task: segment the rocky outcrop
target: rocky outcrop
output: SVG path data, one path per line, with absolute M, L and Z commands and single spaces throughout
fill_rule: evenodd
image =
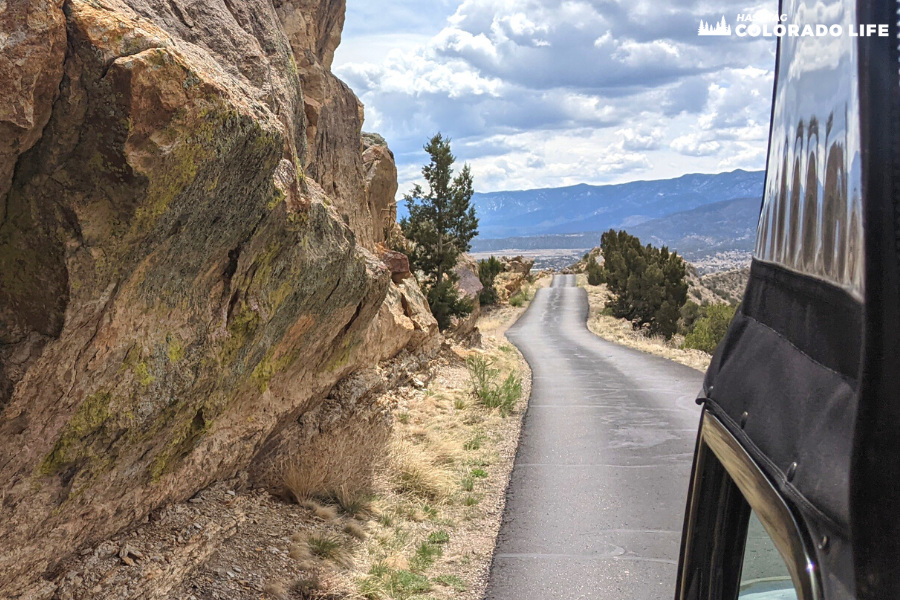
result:
M 392 233 L 397 234 L 400 227 L 396 224 L 397 210 L 395 197 L 398 189 L 397 170 L 393 155 L 383 138 L 375 134 L 363 134 L 364 151 L 363 156 L 367 202 L 374 225 L 374 238 L 376 242 L 383 243 L 390 238 Z
M 523 285 L 531 280 L 531 270 L 534 264 L 534 260 L 525 258 L 521 256 L 511 258 L 503 257 L 500 259 L 503 269 L 495 278 L 494 283 L 494 288 L 497 294 L 497 299 L 502 302 L 508 301 L 510 297 L 514 295 L 522 289 Z
M 481 282 L 478 273 L 478 263 L 470 254 L 460 254 L 453 272 L 458 279 L 456 285 L 461 297 L 467 298 L 472 304 L 474 308 L 470 314 L 464 317 L 454 317 L 450 330 L 451 335 L 459 340 L 467 340 L 475 330 L 477 321 L 481 313 L 479 296 L 484 287 Z
M 4 481 L 0 519 L 0 597 L 47 597 L 60 558 L 137 522 L 160 505 L 188 498 L 211 483 L 249 468 L 263 448 L 277 448 L 280 430 L 323 402 L 336 381 L 405 350 L 427 346 L 437 327 L 412 279 L 393 284 L 390 269 L 374 254 L 377 233 L 385 224 L 369 208 L 387 200 L 367 190 L 360 132 L 362 109 L 354 94 L 328 70 L 340 36 L 344 7 L 339 0 L 200 0 L 26 0 L 6 5 L 0 16 L 4 45 L 0 65 L 0 416 L 0 480 Z

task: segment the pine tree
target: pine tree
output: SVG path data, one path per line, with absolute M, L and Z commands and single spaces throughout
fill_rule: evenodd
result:
M 428 187 L 427 193 L 418 183 L 404 197 L 410 215 L 399 222 L 404 235 L 412 243 L 409 255 L 411 267 L 423 277 L 420 283 L 441 329 L 447 329 L 453 316 L 463 316 L 472 311 L 472 304 L 460 297 L 455 285 L 457 278 L 452 270 L 460 254 L 469 250 L 472 238 L 477 234 L 478 220 L 470 203 L 474 191 L 471 170 L 466 164 L 457 176 L 453 177 L 454 156 L 451 151 L 450 140 L 437 133 L 424 148 L 431 160 L 421 170 Z

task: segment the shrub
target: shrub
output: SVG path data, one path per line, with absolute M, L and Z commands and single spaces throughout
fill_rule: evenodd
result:
M 527 301 L 527 297 L 525 293 L 521 290 L 510 297 L 509 301 L 510 305 L 516 307 L 520 307 L 524 306 L 525 302 Z
M 602 253 L 605 259 L 601 274 L 613 297 L 606 303 L 613 316 L 630 320 L 635 330 L 647 325 L 651 334 L 659 334 L 669 339 L 676 331 L 681 308 L 687 299 L 686 269 L 682 258 L 665 247 L 657 248 L 650 245 L 642 246 L 639 239 L 623 231 L 610 230 L 601 236 Z
M 463 317 L 469 315 L 474 308 L 474 303 L 468 298 L 461 295 L 456 285 L 458 278 L 452 272 L 445 275 L 444 279 L 427 289 L 426 296 L 433 315 L 438 323 L 440 330 L 445 330 L 451 326 L 453 317 Z
M 735 307 L 727 304 L 713 304 L 705 308 L 706 315 L 695 322 L 692 331 L 686 335 L 683 347 L 697 349 L 712 354 L 725 335 L 736 311 Z
M 472 355 L 467 358 L 466 362 L 473 388 L 473 393 L 480 404 L 485 407 L 492 409 L 497 408 L 504 417 L 511 413 L 522 392 L 522 381 L 515 373 L 510 373 L 500 384 L 496 383 L 501 371 L 492 367 L 491 362 L 479 355 Z
M 498 301 L 498 295 L 494 286 L 494 282 L 497 275 L 503 271 L 503 263 L 492 255 L 490 258 L 479 261 L 478 266 L 478 272 L 480 281 L 483 286 L 483 289 L 479 296 L 480 304 L 483 306 L 494 304 Z
M 587 279 L 589 285 L 596 286 L 604 283 L 601 266 L 598 264 L 594 255 L 590 255 L 588 259 L 586 267 Z
M 679 329 L 682 334 L 687 334 L 691 332 L 697 320 L 703 316 L 703 312 L 698 304 L 690 300 L 688 300 L 681 309 L 680 313 L 681 317 L 679 325 Z

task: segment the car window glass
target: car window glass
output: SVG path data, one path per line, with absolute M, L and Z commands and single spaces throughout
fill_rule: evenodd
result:
M 739 600 L 796 600 L 797 598 L 788 569 L 773 542 L 768 535 L 754 512 L 751 515 L 744 554 L 739 596 Z

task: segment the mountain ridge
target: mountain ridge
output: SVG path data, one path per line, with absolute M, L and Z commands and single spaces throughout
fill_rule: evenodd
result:
M 761 197 L 764 180 L 764 171 L 747 171 L 739 170 L 715 174 L 687 174 L 676 178 L 655 180 L 642 180 L 619 184 L 601 185 L 580 184 L 558 188 L 476 193 L 473 200 L 479 219 L 479 240 L 554 234 L 571 234 L 637 226 L 648 221 L 720 201 L 750 197 Z M 401 207 L 399 217 L 405 213 L 405 207 Z

